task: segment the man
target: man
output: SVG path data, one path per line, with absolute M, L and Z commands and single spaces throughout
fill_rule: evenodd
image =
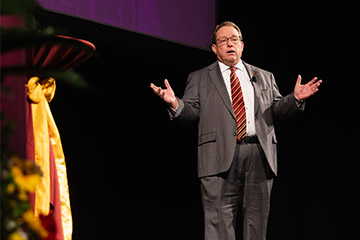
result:
M 205 227 L 205 240 L 235 240 L 236 217 L 239 206 L 242 214 L 243 239 L 265 240 L 270 203 L 270 196 L 273 180 L 273 176 L 277 174 L 277 160 L 276 139 L 273 121 L 294 115 L 304 110 L 304 100 L 316 93 L 322 81 L 315 78 L 305 85 L 301 85 L 301 76 L 299 75 L 295 85 L 294 92 L 284 97 L 280 94 L 272 73 L 266 71 L 246 63 L 241 60 L 244 45 L 241 32 L 238 26 L 231 22 L 223 22 L 216 26 L 213 33 L 213 39 L 212 50 L 217 56 L 218 61 L 189 75 L 185 92 L 182 100 L 176 97 L 168 81 L 164 81 L 166 89 L 151 84 L 152 90 L 169 105 L 169 114 L 171 119 L 183 122 L 198 120 L 198 175 L 201 181 L 201 192 L 204 211 Z

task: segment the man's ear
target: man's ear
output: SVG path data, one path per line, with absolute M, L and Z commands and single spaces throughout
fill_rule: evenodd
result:
M 215 44 L 212 44 L 212 50 L 216 55 L 217 53 L 217 49 Z

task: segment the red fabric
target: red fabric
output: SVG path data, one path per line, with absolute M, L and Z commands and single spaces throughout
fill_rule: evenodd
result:
M 25 107 L 25 111 L 26 131 L 26 159 L 30 161 L 35 162 L 35 152 L 34 143 L 33 124 L 32 113 L 31 104 L 27 101 L 26 102 Z M 34 214 L 35 200 L 35 193 L 33 193 L 29 195 L 29 200 L 32 207 Z
M 8 150 L 17 153 L 20 158 L 26 158 L 26 136 L 25 107 L 27 103 L 26 98 L 26 91 L 25 84 L 27 80 L 26 76 L 20 75 L 3 75 L 0 94 L 0 108 L 3 113 L 5 113 L 6 119 L 15 123 L 16 127 L 11 139 Z M 8 52 L 7 52 L 0 55 L 0 68 L 22 65 L 26 65 L 26 54 L 24 49 Z M 24 27 L 24 23 L 22 19 L 16 16 L 4 15 L 0 15 L 0 26 L 4 28 L 17 27 Z
M 87 41 L 81 39 L 77 39 L 65 36 L 58 35 L 57 38 L 61 39 L 65 39 L 69 40 L 69 44 L 63 43 L 56 44 L 50 43 L 35 47 L 32 48 L 33 62 L 34 66 L 41 68 L 60 69 L 68 70 L 73 68 L 77 66 L 87 60 L 92 54 L 95 50 L 95 46 L 91 43 Z M 71 42 L 81 43 L 82 47 L 77 46 L 71 46 Z
M 15 132 L 11 141 L 9 150 L 17 153 L 21 158 L 25 158 L 34 162 L 35 158 L 33 123 L 31 105 L 27 100 L 27 96 L 25 84 L 27 81 L 27 76 L 23 75 L 4 75 L 2 81 L 2 87 L 0 103 L 1 111 L 5 113 L 8 120 L 15 122 L 16 126 Z M 56 37 L 68 40 L 67 44 L 61 43 L 57 44 L 51 43 L 31 48 L 32 60 L 33 67 L 45 68 L 69 70 L 77 66 L 89 58 L 95 50 L 95 46 L 90 42 L 65 36 L 58 36 Z M 47 240 L 63 240 L 63 231 L 61 217 L 61 209 L 59 185 L 53 149 L 50 140 L 50 164 L 51 192 L 50 198 L 51 210 L 49 216 L 41 216 L 42 221 L 44 222 L 46 229 L 50 230 L 50 234 Z M 0 67 L 21 66 L 27 65 L 26 50 L 21 48 L 20 50 L 11 51 L 0 55 Z M 24 27 L 24 22 L 20 17 L 12 16 L 6 16 L 0 15 L 0 27 Z M 35 206 L 35 197 L 32 193 L 30 196 L 30 202 L 33 207 Z M 7 95 L 3 94 L 5 88 L 12 90 Z M 77 42 L 72 46 L 71 44 Z
M 56 223 L 53 215 L 51 215 L 45 216 L 41 215 L 39 216 L 43 226 L 47 231 L 49 235 L 48 236 L 47 238 L 41 240 L 52 240 L 56 239 Z
M 244 101 L 241 87 L 240 82 L 235 72 L 236 71 L 236 67 L 230 67 L 231 72 L 230 79 L 231 88 L 232 100 L 232 104 L 237 123 L 237 139 L 240 141 L 245 137 L 246 133 L 246 115 Z
M 52 234 L 56 237 L 54 238 L 46 238 L 49 240 L 63 240 L 64 238 L 62 224 L 61 210 L 60 193 L 58 178 L 56 167 L 55 158 L 52 145 L 51 144 L 51 138 L 50 140 L 50 173 L 50 187 L 51 191 L 50 196 L 50 212 L 49 216 L 53 216 L 54 222 L 55 234 Z

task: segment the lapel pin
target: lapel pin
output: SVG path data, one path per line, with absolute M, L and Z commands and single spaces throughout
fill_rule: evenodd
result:
M 250 81 L 252 82 L 256 82 L 256 77 L 258 74 L 258 72 L 255 72 Z

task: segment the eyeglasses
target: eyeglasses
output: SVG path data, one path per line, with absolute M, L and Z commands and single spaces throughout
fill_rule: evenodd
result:
M 226 38 L 221 38 L 216 41 L 216 44 L 220 46 L 226 45 L 229 39 L 233 44 L 238 44 L 241 40 L 241 38 L 236 36 L 232 36 L 234 37 Z

